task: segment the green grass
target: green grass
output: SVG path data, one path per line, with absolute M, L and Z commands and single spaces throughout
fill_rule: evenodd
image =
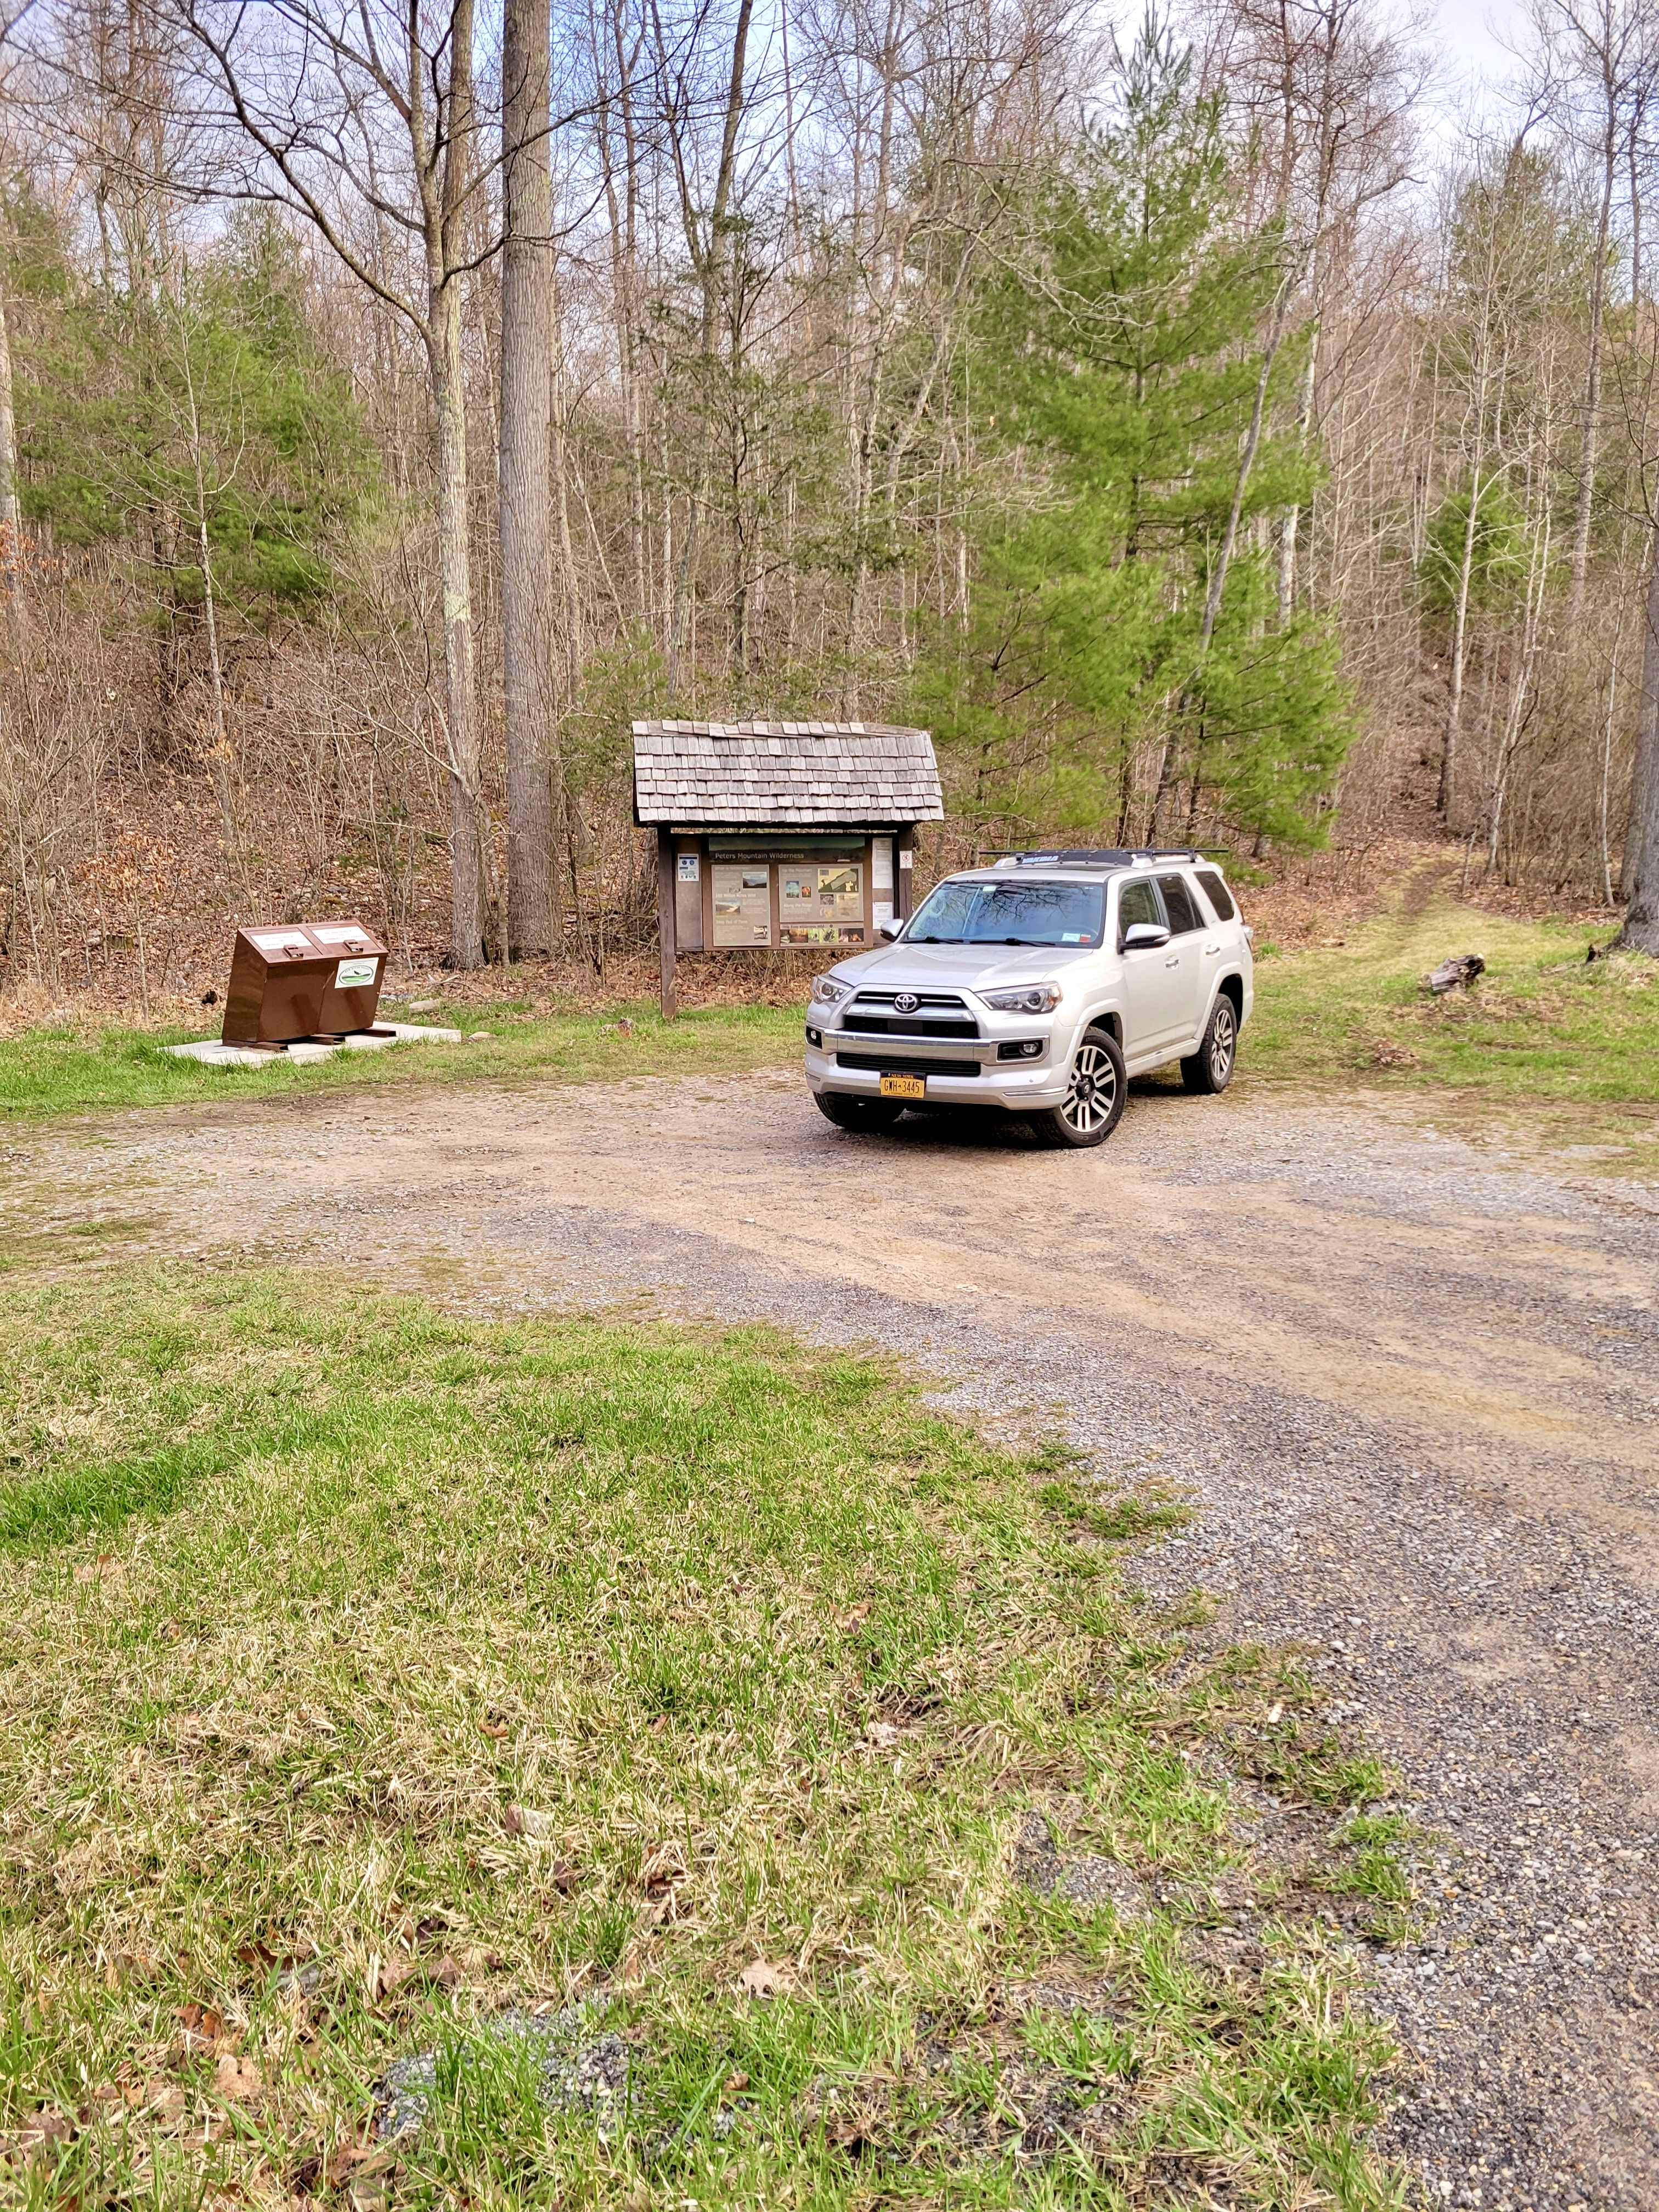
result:
M 442 1012 L 412 1018 L 429 1024 L 493 1032 L 485 1041 L 453 1045 L 409 1044 L 375 1052 L 342 1052 L 328 1060 L 301 1066 L 273 1054 L 270 1066 L 251 1070 L 214 1068 L 171 1056 L 161 1048 L 186 1038 L 183 1030 L 149 1033 L 114 1027 L 89 1036 L 67 1027 L 33 1030 L 0 1043 L 0 1122 L 33 1120 L 92 1109 L 161 1106 L 230 1098 L 289 1097 L 353 1089 L 484 1079 L 623 1080 L 634 1076 L 736 1073 L 787 1060 L 802 1048 L 800 1011 L 771 1006 L 690 1010 L 666 1025 L 654 1006 L 624 1006 L 609 1013 L 550 1019 L 496 1006 L 470 1007 L 447 1002 Z M 388 1019 L 410 1018 L 392 1005 Z
M 1659 1101 L 1659 963 L 1635 955 L 1585 963 L 1588 945 L 1606 942 L 1608 932 L 1552 922 L 1516 923 L 1442 897 L 1419 913 L 1393 912 L 1352 931 L 1343 948 L 1266 957 L 1257 963 L 1255 1012 L 1240 1054 L 1244 1075 L 1301 1082 L 1355 1083 L 1410 1095 L 1455 1090 L 1486 1106 L 1567 1126 L 1589 1119 L 1616 1137 L 1650 1127 Z M 1448 955 L 1478 951 L 1488 965 L 1474 988 L 1431 1000 L 1421 979 Z
M 15 1285 L 0 1295 L 0 2194 L 33 2207 L 123 2203 L 160 2212 L 227 2203 L 496 2207 L 945 2204 L 1128 2209 L 1180 2186 L 1259 2207 L 1394 2205 L 1401 2186 L 1364 2148 L 1387 2038 L 1357 2004 L 1337 1929 L 1379 1887 L 1351 1820 L 1375 1772 L 1314 1726 L 1305 1679 L 1272 1652 L 1202 1650 L 1125 1584 L 1118 1534 L 1146 1524 L 929 1413 L 884 1364 L 760 1334 L 465 1322 L 314 1275 L 128 1268 L 96 1284 Z M 501 2010 L 575 1996 L 624 2042 L 629 2092 L 605 2120 L 544 2112 L 522 2058 L 485 2032 Z M 1291 1892 L 1233 1839 L 1227 1778 L 1264 1757 L 1329 1845 Z M 1147 1886 L 1144 1919 L 1022 1886 L 1009 1867 L 1014 1838 L 1040 1813 L 1064 1850 L 1110 1854 Z M 432 2110 L 417 2139 L 389 2148 L 372 2140 L 373 2087 L 397 2056 L 439 2053 Z M 1224 1881 L 1249 1952 L 1218 1964 Z
M 1632 956 L 1585 964 L 1585 948 L 1608 933 L 1555 922 L 1517 923 L 1439 896 L 1420 909 L 1403 905 L 1353 929 L 1342 948 L 1286 954 L 1259 946 L 1255 1010 L 1241 1051 L 1241 1077 L 1426 1096 L 1455 1092 L 1464 1108 L 1487 1108 L 1547 1129 L 1622 1141 L 1644 1139 L 1659 1108 L 1659 964 Z M 547 1018 L 522 1001 L 469 1006 L 453 999 L 424 1020 L 493 1033 L 483 1042 L 347 1054 L 310 1066 L 274 1062 L 256 1071 L 214 1070 L 171 1058 L 161 1048 L 185 1035 L 110 1028 L 94 1036 L 66 1027 L 36 1030 L 0 1043 L 0 1123 L 92 1110 L 480 1079 L 621 1080 L 635 1076 L 737 1073 L 793 1061 L 800 1049 L 800 1010 L 763 1006 L 691 1010 L 668 1025 L 649 1003 L 619 1007 L 611 1013 Z M 1421 977 L 1447 953 L 1478 951 L 1488 967 L 1474 990 L 1430 1000 Z

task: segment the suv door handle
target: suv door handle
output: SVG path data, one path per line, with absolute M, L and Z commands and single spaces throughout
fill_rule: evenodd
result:
M 1164 963 L 1166 969 L 1178 967 L 1180 963 L 1180 956 L 1176 954 L 1167 958 Z
M 1222 946 L 1218 943 L 1207 945 L 1205 949 L 1206 957 L 1218 955 L 1223 950 Z

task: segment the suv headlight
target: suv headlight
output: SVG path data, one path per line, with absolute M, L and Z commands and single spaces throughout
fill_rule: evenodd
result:
M 842 984 L 827 976 L 820 976 L 813 979 L 810 988 L 810 997 L 812 1002 L 825 1006 L 835 1006 L 848 996 L 851 987 Z
M 1007 990 L 979 994 L 986 1005 L 999 1012 L 1040 1014 L 1052 1012 L 1060 1002 L 1062 994 L 1060 986 L 1054 982 L 1045 982 Z

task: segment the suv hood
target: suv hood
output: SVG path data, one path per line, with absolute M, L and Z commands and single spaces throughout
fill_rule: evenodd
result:
M 1097 956 L 1098 947 L 999 946 L 992 944 L 937 945 L 899 943 L 838 963 L 830 971 L 836 981 L 857 986 L 897 989 L 935 990 L 944 988 L 991 989 L 1061 978 L 1066 968 Z

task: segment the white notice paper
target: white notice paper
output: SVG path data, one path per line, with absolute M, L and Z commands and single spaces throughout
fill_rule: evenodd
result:
M 878 838 L 872 840 L 872 887 L 873 894 L 890 893 L 893 890 L 893 842 L 891 838 Z

